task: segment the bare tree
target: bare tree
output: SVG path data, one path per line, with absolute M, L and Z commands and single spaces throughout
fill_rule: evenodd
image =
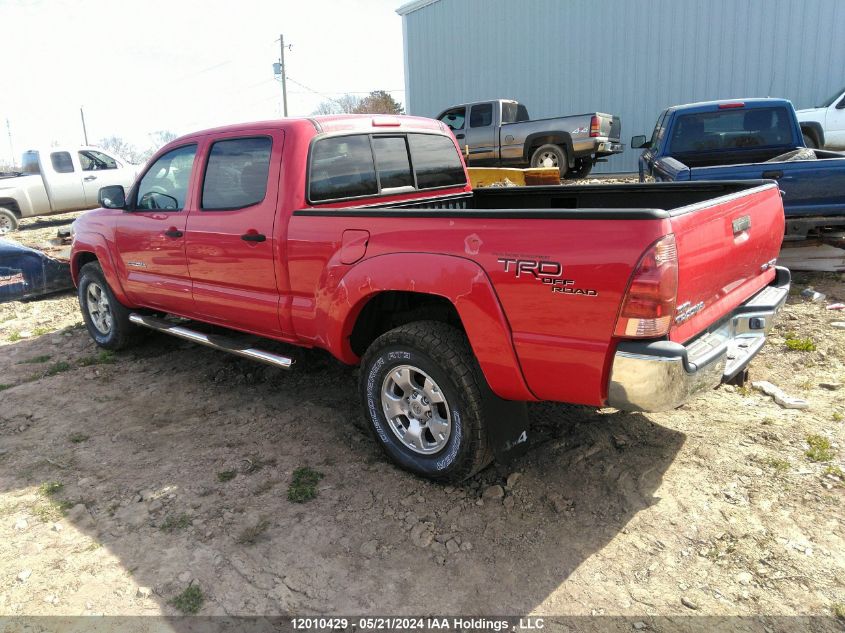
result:
M 119 156 L 134 164 L 139 164 L 145 161 L 144 153 L 138 151 L 136 147 L 122 138 L 114 135 L 99 140 L 97 144 L 98 146 Z
M 354 113 L 369 114 L 404 114 L 404 109 L 401 104 L 394 99 L 388 92 L 381 90 L 377 90 L 372 92 L 360 102 L 358 106 L 354 109 Z
M 153 149 L 155 150 L 176 139 L 178 135 L 172 131 L 166 130 L 160 130 L 149 134 L 149 135 L 153 143 Z
M 319 104 L 312 114 L 317 115 L 344 114 L 354 113 L 360 105 L 362 101 L 360 97 L 352 94 L 345 94 L 338 98 L 324 101 Z

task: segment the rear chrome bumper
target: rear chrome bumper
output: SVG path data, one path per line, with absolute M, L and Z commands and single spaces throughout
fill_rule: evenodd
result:
M 685 345 L 668 341 L 625 341 L 618 345 L 611 371 L 608 390 L 608 405 L 626 411 L 662 411 L 676 408 L 694 396 L 732 378 L 745 368 L 762 347 L 776 315 L 784 304 L 789 293 L 790 273 L 786 268 L 778 267 L 775 281 L 735 309 L 729 317 Z

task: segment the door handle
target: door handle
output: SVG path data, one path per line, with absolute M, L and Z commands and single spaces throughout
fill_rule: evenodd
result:
M 92 175 L 93 176 L 86 176 L 83 180 L 87 182 L 89 182 L 97 179 L 97 177 Z
M 465 134 L 461 133 L 462 134 L 456 134 L 455 137 L 457 139 L 463 139 L 465 138 Z
M 164 232 L 165 236 L 172 238 L 180 238 L 183 236 L 183 232 L 175 228 L 171 228 Z
M 254 233 L 246 233 L 241 236 L 242 240 L 250 242 L 263 242 L 266 240 L 266 236 L 264 234 Z
M 761 174 L 763 179 L 774 179 L 776 180 L 784 176 L 784 172 L 781 170 L 771 170 L 769 171 L 765 171 Z

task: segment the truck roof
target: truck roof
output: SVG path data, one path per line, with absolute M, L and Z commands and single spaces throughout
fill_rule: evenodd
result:
M 667 108 L 667 111 L 672 112 L 683 110 L 689 110 L 708 111 L 718 107 L 730 104 L 741 104 L 734 107 L 741 107 L 746 109 L 762 107 L 785 106 L 792 108 L 792 104 L 789 100 L 778 98 L 739 98 L 735 99 L 730 99 L 707 101 L 676 105 Z
M 318 133 L 348 131 L 363 131 L 386 132 L 393 130 L 413 130 L 445 133 L 449 129 L 442 123 L 428 118 L 405 115 L 363 114 L 338 114 L 306 117 L 267 120 L 234 124 L 192 132 L 172 141 L 168 145 L 192 137 L 233 132 L 248 132 L 271 128 L 310 128 Z

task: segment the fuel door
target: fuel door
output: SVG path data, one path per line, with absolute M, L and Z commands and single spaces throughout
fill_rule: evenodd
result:
M 367 230 L 349 229 L 343 232 L 341 250 L 341 262 L 344 264 L 353 264 L 362 259 L 365 255 L 370 235 Z

